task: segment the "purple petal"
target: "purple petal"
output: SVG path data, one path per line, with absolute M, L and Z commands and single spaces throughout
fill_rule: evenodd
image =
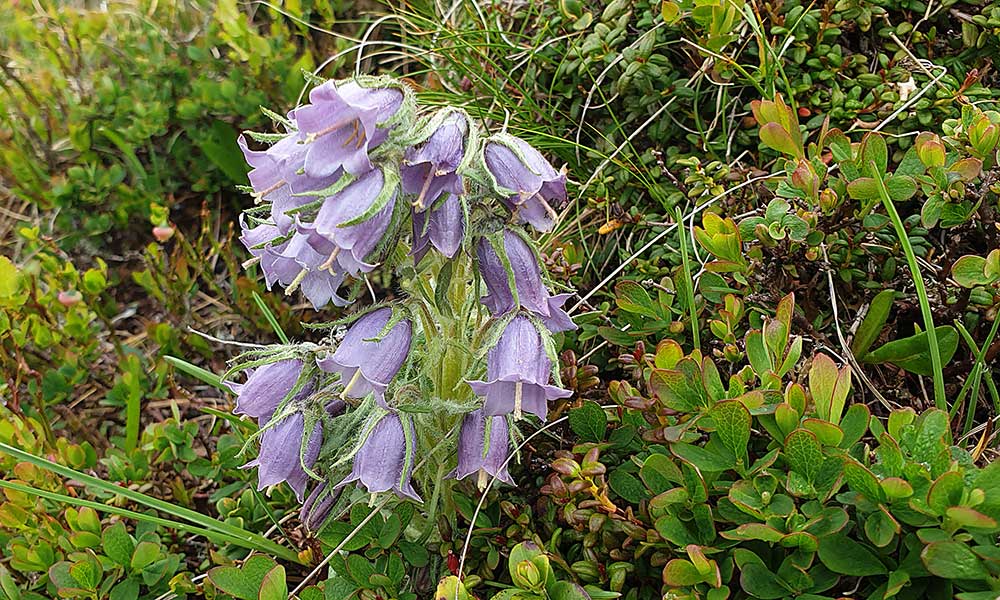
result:
M 395 324 L 385 337 L 377 341 L 365 341 L 377 337 L 392 315 L 392 308 L 385 307 L 366 314 L 353 324 L 332 356 L 317 360 L 317 365 L 325 371 L 341 373 L 341 384 L 351 387 L 345 394 L 353 398 L 364 398 L 370 393 L 382 394 L 404 363 L 409 353 L 411 338 L 411 322 L 405 319 Z

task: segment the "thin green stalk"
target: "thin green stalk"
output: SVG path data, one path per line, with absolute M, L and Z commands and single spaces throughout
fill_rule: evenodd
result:
M 682 228 L 683 220 L 683 215 L 679 207 L 675 207 L 675 217 L 678 227 L 680 245 L 682 262 L 682 267 L 684 278 L 684 289 L 690 317 L 693 340 L 693 348 L 699 350 L 701 346 L 700 341 L 700 325 L 697 313 L 697 308 L 695 303 L 694 282 L 691 272 L 686 236 L 686 231 Z
M 963 428 L 963 436 L 971 430 L 975 411 L 975 407 L 979 394 L 984 372 L 986 370 L 985 361 L 986 351 L 992 344 L 1000 328 L 1000 319 L 994 319 L 992 327 L 982 346 L 978 346 L 970 334 L 960 321 L 956 320 L 955 324 L 957 329 L 970 349 L 974 353 L 976 358 L 969 376 L 963 385 L 951 412 L 951 416 L 954 417 L 959 407 L 963 405 L 966 394 L 971 386 L 971 393 Z M 996 400 L 995 389 L 990 389 L 997 409 L 1000 413 L 1000 405 Z M 989 388 L 992 383 L 992 377 L 988 374 L 986 379 Z
M 252 291 L 252 298 L 268 322 L 279 339 L 284 344 L 289 344 L 289 339 L 281 327 L 276 318 L 267 306 L 261 296 L 256 291 Z
M 20 460 L 25 461 L 41 468 L 94 487 L 108 493 L 122 496 L 137 503 L 183 519 L 212 531 L 243 540 L 246 544 L 254 544 L 257 549 L 296 563 L 301 562 L 294 551 L 260 535 L 212 518 L 200 513 L 97 478 L 48 460 L 4 443 L 0 443 L 0 450 Z
M 874 178 L 877 183 L 882 202 L 893 225 L 907 260 L 908 266 L 912 276 L 922 315 L 927 338 L 933 373 L 934 402 L 937 409 L 948 410 L 944 384 L 943 369 L 933 317 L 927 293 L 917 260 L 903 222 L 895 208 L 893 201 L 889 194 L 882 176 L 875 164 L 871 162 L 872 172 L 876 174 Z
M 182 372 L 216 388 L 225 391 L 229 391 L 227 387 L 223 384 L 221 377 L 211 372 L 173 356 L 165 355 L 164 359 L 169 363 Z

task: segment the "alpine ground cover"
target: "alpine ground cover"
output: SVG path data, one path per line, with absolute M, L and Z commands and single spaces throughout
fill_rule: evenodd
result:
M 962 2 L 617 2 L 283 3 L 124 2 L 102 7 L 18 3 L 3 7 L 2 144 L 4 258 L 0 258 L 4 495 L 0 511 L 0 593 L 6 597 L 479 598 L 995 597 L 998 583 L 995 426 L 1000 401 L 991 372 L 996 345 L 996 167 L 1000 122 L 995 105 L 996 7 Z

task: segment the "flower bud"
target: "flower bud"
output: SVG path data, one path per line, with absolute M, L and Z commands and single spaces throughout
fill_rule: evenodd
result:
M 82 295 L 77 290 L 70 290 L 68 291 L 60 291 L 57 296 L 57 299 L 59 303 L 66 307 L 72 306 L 78 303 L 82 300 Z
M 157 226 L 152 229 L 152 233 L 156 240 L 162 243 L 167 241 L 174 235 L 175 231 L 172 227 L 168 226 Z
M 915 145 L 918 156 L 923 164 L 928 168 L 945 166 L 945 147 L 939 136 L 933 133 L 923 132 L 916 138 Z

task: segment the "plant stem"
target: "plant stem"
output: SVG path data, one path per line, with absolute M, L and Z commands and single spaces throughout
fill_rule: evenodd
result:
M 883 205 L 893 225 L 906 258 L 913 280 L 924 323 L 932 367 L 933 375 L 934 403 L 936 407 L 942 410 L 947 410 L 947 403 L 944 384 L 943 370 L 932 312 L 923 279 L 911 244 L 903 222 L 895 208 L 893 201 L 889 194 L 884 181 L 876 166 L 872 163 L 872 171 L 875 175 Z

